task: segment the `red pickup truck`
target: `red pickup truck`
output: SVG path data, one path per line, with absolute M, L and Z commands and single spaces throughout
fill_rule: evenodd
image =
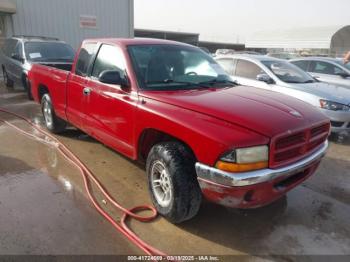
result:
M 84 41 L 80 49 L 70 72 L 42 65 L 34 65 L 29 74 L 34 99 L 41 104 L 47 128 L 54 133 L 62 132 L 69 123 L 131 159 L 145 163 L 151 198 L 159 213 L 175 224 L 195 217 L 200 207 L 202 196 L 211 201 L 233 208 L 257 208 L 277 200 L 314 173 L 327 149 L 330 126 L 329 120 L 316 109 L 301 101 L 276 93 L 245 86 L 237 86 L 217 63 L 207 54 L 196 47 L 171 41 L 147 39 L 99 39 Z

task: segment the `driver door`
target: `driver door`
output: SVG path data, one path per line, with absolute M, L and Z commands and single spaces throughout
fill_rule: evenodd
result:
M 111 45 L 103 44 L 100 48 L 95 60 L 90 78 L 87 84 L 89 91 L 85 96 L 84 105 L 84 109 L 86 116 L 84 123 L 88 133 L 105 144 L 126 155 L 130 156 L 134 153 L 133 144 L 133 136 L 135 112 L 138 100 L 137 93 L 131 91 L 131 88 L 126 89 L 118 85 L 106 84 L 99 81 L 99 77 L 102 72 L 108 70 L 118 71 L 121 77 L 127 79 L 126 72 L 126 63 L 124 59 L 124 55 L 119 47 Z

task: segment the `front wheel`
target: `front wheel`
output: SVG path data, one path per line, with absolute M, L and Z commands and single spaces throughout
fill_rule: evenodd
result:
M 171 222 L 177 224 L 192 218 L 198 213 L 202 199 L 201 191 L 196 177 L 195 166 L 195 160 L 192 153 L 183 144 L 176 142 L 169 142 L 156 145 L 150 151 L 147 161 L 146 169 L 148 177 L 150 195 L 153 203 L 159 213 Z
M 56 134 L 60 133 L 64 131 L 66 127 L 66 122 L 63 120 L 57 117 L 54 111 L 52 104 L 51 99 L 49 94 L 45 94 L 42 98 L 41 105 L 46 127 L 47 129 L 53 133 L 57 133 Z

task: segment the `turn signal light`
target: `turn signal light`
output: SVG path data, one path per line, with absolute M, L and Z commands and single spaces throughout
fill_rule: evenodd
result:
M 218 161 L 216 165 L 216 168 L 223 171 L 235 173 L 252 171 L 257 170 L 263 169 L 268 167 L 268 161 L 254 163 L 244 164 L 231 163 L 220 161 Z

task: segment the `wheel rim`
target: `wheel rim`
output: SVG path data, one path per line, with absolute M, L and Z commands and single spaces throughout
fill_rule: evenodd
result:
M 158 161 L 157 161 L 153 163 L 151 170 L 151 178 L 152 190 L 154 194 L 155 198 L 159 205 L 163 206 L 161 207 L 168 207 L 172 200 L 173 192 L 170 175 L 169 174 L 166 168 L 162 162 Z
M 45 100 L 44 103 L 43 108 L 43 112 L 46 124 L 49 127 L 51 127 L 53 122 L 52 113 L 51 105 L 50 105 L 49 101 Z

